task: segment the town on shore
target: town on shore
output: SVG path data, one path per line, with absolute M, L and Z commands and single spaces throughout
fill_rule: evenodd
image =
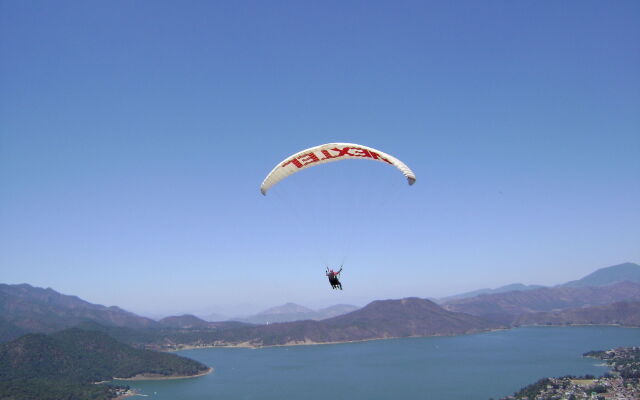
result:
M 545 378 L 523 388 L 513 395 L 502 398 L 500 400 L 580 400 L 584 399 L 597 400 L 640 400 L 640 347 L 626 347 L 602 351 L 593 351 L 585 353 L 584 357 L 591 357 L 603 360 L 611 369 L 608 373 L 598 378 L 589 375 L 581 377 L 568 376 L 556 378 Z

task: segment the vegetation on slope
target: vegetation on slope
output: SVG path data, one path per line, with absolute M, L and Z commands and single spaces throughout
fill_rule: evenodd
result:
M 131 348 L 100 332 L 82 330 L 74 328 L 51 335 L 37 334 L 30 334 L 8 343 L 0 345 L 0 399 L 6 400 L 35 399 L 106 399 L 114 396 L 114 391 L 106 386 L 92 384 L 96 382 L 110 380 L 115 377 L 126 378 L 142 374 L 156 374 L 168 376 L 182 376 L 195 375 L 207 370 L 206 366 L 198 362 L 175 355 Z

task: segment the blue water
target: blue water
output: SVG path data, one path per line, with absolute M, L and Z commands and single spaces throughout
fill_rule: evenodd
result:
M 215 368 L 212 374 L 202 377 L 184 380 L 126 382 L 152 400 L 259 399 L 310 399 L 428 399 L 443 400 L 476 399 L 487 400 L 508 395 L 526 385 L 546 376 L 579 375 L 587 374 L 600 375 L 608 371 L 596 360 L 581 357 L 585 351 L 625 346 L 640 345 L 640 329 L 612 327 L 529 327 L 474 335 L 385 340 L 345 344 L 281 347 L 258 349 L 204 349 L 181 351 L 180 355 L 195 359 Z

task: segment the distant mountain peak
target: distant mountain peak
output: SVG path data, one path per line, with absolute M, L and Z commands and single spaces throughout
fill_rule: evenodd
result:
M 599 269 L 592 273 L 578 280 L 568 282 L 559 286 L 566 287 L 577 287 L 600 286 L 605 286 L 624 281 L 640 283 L 640 265 L 629 262 L 628 262 Z
M 540 285 L 525 285 L 521 283 L 515 283 L 506 285 L 493 289 L 485 288 L 472 291 L 442 298 L 438 300 L 441 303 L 457 300 L 465 298 L 469 298 L 482 295 L 486 295 L 502 293 L 513 291 L 525 291 L 539 289 L 545 287 Z
M 292 302 L 289 302 L 283 305 L 272 307 L 257 314 L 258 315 L 286 314 L 293 313 L 309 313 L 315 311 L 308 308 Z
M 195 316 L 190 314 L 185 314 L 178 316 L 172 316 L 164 318 L 158 321 L 161 325 L 169 327 L 178 328 L 189 328 L 206 327 L 210 325 L 210 323 Z
M 283 305 L 270 308 L 259 313 L 243 319 L 238 319 L 238 321 L 246 322 L 256 324 L 266 324 L 280 322 L 288 322 L 304 320 L 322 320 L 351 312 L 359 309 L 356 306 L 343 304 L 327 307 L 319 310 L 315 310 L 290 302 Z

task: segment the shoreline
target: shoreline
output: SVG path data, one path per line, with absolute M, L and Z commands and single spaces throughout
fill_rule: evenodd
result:
M 128 390 L 127 392 L 123 394 L 112 399 L 113 400 L 121 400 L 138 395 L 138 393 L 134 390 Z
M 126 378 L 120 378 L 114 377 L 113 380 L 124 381 L 132 381 L 155 380 L 167 380 L 188 379 L 195 378 L 207 375 L 213 372 L 215 368 L 209 367 L 208 369 L 195 375 L 180 375 L 170 376 L 155 374 L 139 374 L 132 377 Z M 130 396 L 135 395 L 135 393 L 130 395 Z
M 248 342 L 243 342 L 235 344 L 213 345 L 198 346 L 186 345 L 180 348 L 168 350 L 172 352 L 187 350 L 191 350 L 217 348 L 236 348 L 257 349 L 279 347 L 307 346 L 324 345 L 348 344 L 382 340 L 405 339 L 421 338 L 440 337 L 448 337 L 472 335 L 508 330 L 513 328 L 499 328 L 489 330 L 467 333 L 447 335 L 412 336 L 396 337 L 385 337 L 364 339 L 345 341 L 320 342 L 304 341 L 291 342 L 283 344 L 265 345 L 253 345 Z
M 418 338 L 443 337 L 464 336 L 516 329 L 520 328 L 537 327 L 550 328 L 559 327 L 593 327 L 591 326 L 614 327 L 636 329 L 640 329 L 640 326 L 632 326 L 621 324 L 580 324 L 552 325 L 532 324 L 530 325 L 523 325 L 504 328 L 500 328 L 468 333 L 448 335 L 411 336 L 399 337 L 385 337 L 345 341 L 323 342 L 301 341 L 282 344 L 266 345 L 253 345 L 248 342 L 244 342 L 233 344 L 205 345 L 201 346 L 188 345 L 184 345 L 179 348 L 166 350 L 163 351 L 173 352 L 191 350 L 217 348 L 239 348 L 256 349 L 278 347 L 305 346 L 323 345 L 346 344 L 382 340 Z
M 629 328 L 640 329 L 640 326 L 632 325 L 620 324 L 612 323 L 590 324 L 577 324 L 579 323 L 574 324 L 570 323 L 564 324 L 557 323 L 559 324 L 527 324 L 514 326 L 512 329 L 526 327 L 572 327 L 593 326 L 614 327 Z

